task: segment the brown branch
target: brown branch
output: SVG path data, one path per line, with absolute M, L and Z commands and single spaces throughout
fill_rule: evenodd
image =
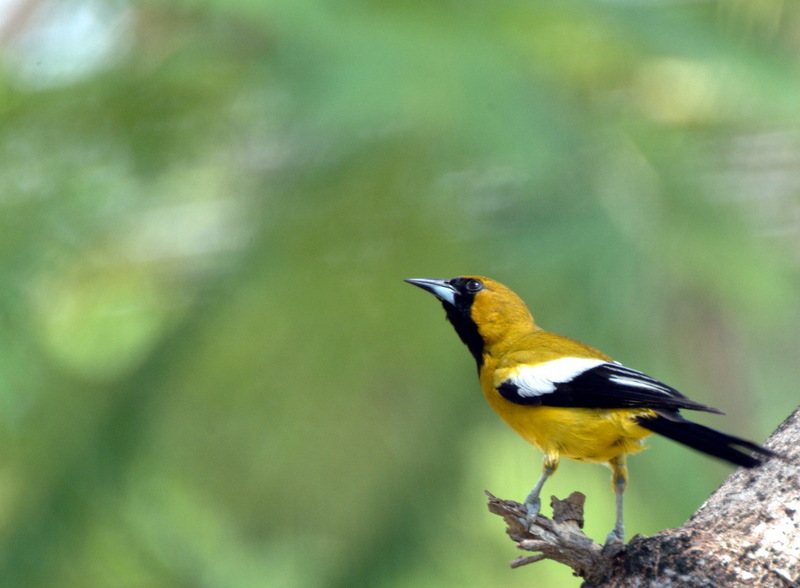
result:
M 579 492 L 574 492 L 564 501 L 552 496 L 551 503 L 554 513 L 553 520 L 539 514 L 529 530 L 527 523 L 525 507 L 517 502 L 498 499 L 487 491 L 489 499 L 489 511 L 504 518 L 507 526 L 506 532 L 521 550 L 541 552 L 535 556 L 520 556 L 511 562 L 512 568 L 536 562 L 545 559 L 550 559 L 571 567 L 577 575 L 593 581 L 601 580 L 609 574 L 611 569 L 610 557 L 603 553 L 603 548 L 588 537 L 582 532 L 585 495 Z
M 553 519 L 539 515 L 529 530 L 525 522 L 525 508 L 517 502 L 498 499 L 489 493 L 489 510 L 505 519 L 508 534 L 520 549 L 538 553 L 532 556 L 520 556 L 511 563 L 513 568 L 550 558 L 570 567 L 576 576 L 584 578 L 584 587 L 716 587 L 800 588 L 800 409 L 797 409 L 773 434 L 764 445 L 782 455 L 753 470 L 740 469 L 733 473 L 683 527 L 663 531 L 651 537 L 636 537 L 625 547 L 609 552 L 582 533 L 584 496 L 577 491 L 565 500 L 552 499 Z

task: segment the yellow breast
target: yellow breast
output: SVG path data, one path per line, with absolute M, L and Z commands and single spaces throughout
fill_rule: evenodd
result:
M 555 407 L 516 404 L 505 399 L 493 390 L 485 394 L 491 406 L 505 422 L 521 436 L 547 454 L 564 457 L 583 462 L 606 462 L 619 455 L 635 453 L 645 448 L 641 440 L 653 433 L 637 425 L 634 417 L 641 415 L 652 415 L 653 411 L 646 409 L 598 409 Z

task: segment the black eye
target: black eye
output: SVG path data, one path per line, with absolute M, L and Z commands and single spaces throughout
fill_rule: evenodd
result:
M 467 291 L 474 293 L 479 291 L 484 287 L 481 281 L 475 279 L 471 279 L 466 282 L 465 287 Z

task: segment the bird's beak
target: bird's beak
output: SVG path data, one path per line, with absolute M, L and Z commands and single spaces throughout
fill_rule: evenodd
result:
M 405 281 L 421 288 L 431 293 L 442 301 L 455 306 L 455 300 L 456 290 L 447 280 L 435 279 L 406 279 Z

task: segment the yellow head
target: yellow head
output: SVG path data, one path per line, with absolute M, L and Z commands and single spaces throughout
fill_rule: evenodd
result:
M 483 361 L 484 350 L 534 331 L 539 330 L 525 304 L 513 291 L 496 281 L 480 276 L 461 276 L 449 280 L 431 279 L 410 279 L 406 281 L 432 293 L 441 301 L 449 319 L 461 339 L 467 346 L 480 366 Z

